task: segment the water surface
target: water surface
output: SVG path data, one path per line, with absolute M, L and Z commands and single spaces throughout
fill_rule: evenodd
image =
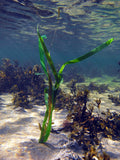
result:
M 61 64 L 68 60 L 78 57 L 101 44 L 103 42 L 113 37 L 115 40 L 110 46 L 106 48 L 98 54 L 80 63 L 73 66 L 77 68 L 77 71 L 80 71 L 82 73 L 99 74 L 97 73 L 116 75 L 120 74 L 116 71 L 120 68 L 119 67 L 118 63 L 120 59 L 120 55 L 119 52 L 120 48 L 119 46 L 120 40 L 119 36 L 120 32 L 119 25 L 120 27 L 120 2 L 117 0 L 101 0 L 103 1 L 95 0 L 55 0 L 15 0 L 1 0 L 0 3 L 0 59 L 5 58 L 9 58 L 13 60 L 18 60 L 22 64 L 34 64 L 39 63 L 38 39 L 36 31 L 37 25 L 39 23 L 39 30 L 41 34 L 46 34 L 48 38 L 45 41 L 47 47 L 50 52 L 54 62 L 57 64 Z M 58 16 L 58 7 L 60 9 L 60 13 Z

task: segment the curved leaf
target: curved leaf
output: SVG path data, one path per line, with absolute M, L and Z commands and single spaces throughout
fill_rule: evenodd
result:
M 112 38 L 110 39 L 104 43 L 99 46 L 95 48 L 89 52 L 85 54 L 84 55 L 72 60 L 68 61 L 62 65 L 62 66 L 59 71 L 59 74 L 63 74 L 62 73 L 64 69 L 67 64 L 71 64 L 76 63 L 82 61 L 95 54 L 100 51 L 104 48 L 111 44 L 114 39 Z

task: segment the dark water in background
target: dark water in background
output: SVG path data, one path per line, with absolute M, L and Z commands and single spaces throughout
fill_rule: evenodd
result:
M 22 64 L 40 64 L 39 60 L 38 41 L 37 33 L 36 32 L 37 24 L 39 24 L 39 30 L 41 35 L 46 34 L 48 38 L 45 41 L 47 47 L 51 54 L 54 63 L 58 64 L 62 64 L 68 60 L 79 57 L 92 49 L 96 47 L 110 38 L 114 37 L 115 41 L 109 46 L 102 51 L 86 60 L 77 64 L 72 65 L 79 72 L 87 74 L 99 75 L 99 73 L 106 74 L 115 75 L 120 74 L 117 70 L 120 68 L 118 64 L 120 60 L 120 0 L 105 0 L 101 1 L 97 0 L 79 0 L 0 0 L 0 59 L 5 58 L 9 58 L 13 60 L 18 60 Z M 58 7 L 60 7 L 60 16 L 58 19 Z M 70 70 L 72 68 L 67 66 L 66 69 Z

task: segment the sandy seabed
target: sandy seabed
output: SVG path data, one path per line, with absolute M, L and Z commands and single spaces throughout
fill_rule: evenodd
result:
M 58 133 L 60 134 L 51 133 L 47 142 L 48 143 L 42 144 L 38 143 L 38 140 L 40 135 L 40 131 L 38 125 L 38 123 L 42 123 L 42 119 L 43 120 L 46 107 L 44 106 L 34 105 L 32 109 L 25 109 L 25 110 L 20 108 L 14 109 L 13 110 L 14 106 L 12 106 L 12 98 L 13 98 L 11 94 L 1 94 L 0 97 L 0 160 L 58 160 L 58 159 L 62 160 L 69 159 L 69 157 L 73 157 L 77 159 L 78 157 L 82 160 L 83 154 L 82 148 L 78 146 L 76 142 L 72 141 L 69 140 L 67 134 L 62 132 Z M 108 99 L 108 95 L 112 91 L 107 91 L 104 93 L 100 94 L 94 91 L 90 93 L 89 101 L 88 103 L 95 102 L 93 101 L 97 98 L 101 98 L 102 101 L 101 106 L 101 111 L 106 111 L 106 109 L 109 109 L 114 112 L 120 113 L 120 106 L 117 106 Z M 120 140 L 112 140 L 108 138 L 102 138 L 101 141 L 103 147 L 106 152 L 110 155 L 111 159 L 112 160 L 119 160 L 120 158 Z M 55 129 L 58 129 L 66 118 L 67 112 L 66 110 L 61 110 L 59 111 L 54 111 L 53 116 L 53 121 L 54 123 L 52 127 Z M 96 115 L 98 111 L 96 106 L 95 111 Z M 116 95 L 119 95 L 119 92 L 115 92 Z

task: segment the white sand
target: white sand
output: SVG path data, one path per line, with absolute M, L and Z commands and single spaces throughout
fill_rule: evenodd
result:
M 78 147 L 76 143 L 69 141 L 69 140 L 66 134 L 62 133 L 59 134 L 55 134 L 51 133 L 49 138 L 46 144 L 39 144 L 38 141 L 40 135 L 40 131 L 38 125 L 39 121 L 41 124 L 44 117 L 45 110 L 45 106 L 41 106 L 35 105 L 32 109 L 28 109 L 20 111 L 18 111 L 12 108 L 15 107 L 9 104 L 11 104 L 12 96 L 11 94 L 2 94 L 4 95 L 0 95 L 0 160 L 53 160 L 61 158 L 61 160 L 68 156 L 69 157 L 70 156 L 77 157 L 77 153 L 81 158 L 83 156 L 83 152 L 79 146 Z M 120 141 L 118 140 L 113 140 L 106 138 L 102 138 L 102 144 L 104 148 L 105 151 L 110 155 L 112 160 L 119 160 L 120 158 Z M 108 107 L 111 111 L 115 111 L 120 113 L 120 106 L 115 106 L 108 98 L 109 91 L 103 94 L 99 94 L 95 92 L 91 92 L 90 97 L 90 101 L 87 103 L 95 103 L 96 98 L 101 98 L 102 101 L 101 106 L 101 111 L 105 111 Z M 53 121 L 54 123 L 52 127 L 56 129 L 60 127 L 65 119 L 68 112 L 60 110 L 62 111 L 55 111 L 53 115 Z M 74 147 L 75 146 L 73 150 L 68 147 L 73 143 Z M 95 110 L 96 114 L 98 112 L 97 108 L 96 106 Z M 118 94 L 120 93 L 115 93 Z

